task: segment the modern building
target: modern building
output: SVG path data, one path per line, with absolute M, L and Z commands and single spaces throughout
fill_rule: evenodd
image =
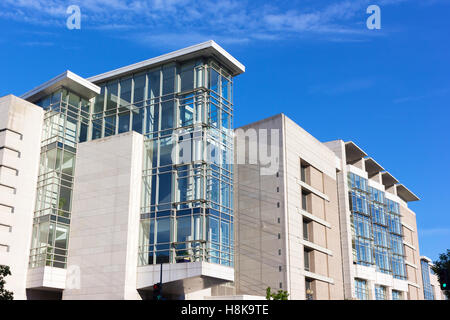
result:
M 423 299 L 419 260 L 420 259 L 417 227 L 415 214 L 408 206 L 409 202 L 418 201 L 419 198 L 354 143 L 338 140 L 325 143 L 336 154 L 340 168 L 337 172 L 339 198 L 342 253 L 343 257 L 344 291 L 345 297 L 355 299 L 400 300 L 405 299 L 412 300 Z
M 0 264 L 10 265 L 13 275 L 8 281 L 8 287 L 14 291 L 16 299 L 151 299 L 153 283 L 164 282 L 164 297 L 172 299 L 190 299 L 200 295 L 227 295 L 235 293 L 228 284 L 234 281 L 234 247 L 233 176 L 231 160 L 233 156 L 233 77 L 245 72 L 245 67 L 213 41 L 209 41 L 86 79 L 68 71 L 24 94 L 21 98 L 7 96 L 0 99 Z
M 0 265 L 9 265 L 13 275 L 7 278 L 7 289 L 12 290 L 16 299 L 153 299 L 153 284 L 163 282 L 163 296 L 168 299 L 257 299 L 265 296 L 267 287 L 288 291 L 292 299 L 424 299 L 424 294 L 415 215 L 407 204 L 419 200 L 416 196 L 354 143 L 340 140 L 322 143 L 283 114 L 253 123 L 233 131 L 233 78 L 245 72 L 245 67 L 212 40 L 200 44 L 88 78 L 67 71 L 19 97 L 10 95 L 0 98 Z
M 440 284 L 437 276 L 434 272 L 431 267 L 433 266 L 432 260 L 425 256 L 420 256 L 420 262 L 423 284 L 423 292 L 425 300 L 446 300 L 446 297 L 443 291 L 440 290 Z
M 268 287 L 289 291 L 292 299 L 423 299 L 422 280 L 420 273 L 420 260 L 415 213 L 408 206 L 408 202 L 420 200 L 416 196 L 353 142 L 339 140 L 323 143 L 316 139 L 284 115 L 280 114 L 245 126 L 236 131 L 235 205 L 236 219 L 236 289 L 238 294 L 260 294 Z M 276 169 L 273 174 L 264 174 L 275 163 Z M 273 162 L 266 161 L 269 154 Z

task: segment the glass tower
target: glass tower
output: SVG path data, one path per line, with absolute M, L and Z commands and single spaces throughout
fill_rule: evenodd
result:
M 61 88 L 35 103 L 47 110 L 45 117 L 31 254 L 30 267 L 49 266 L 65 269 L 66 265 L 71 209 L 71 203 L 77 144 L 134 130 L 144 135 L 144 151 L 142 185 L 135 188 L 142 195 L 139 252 L 139 265 L 204 261 L 233 267 L 233 136 L 233 80 L 230 72 L 217 61 L 211 58 L 197 58 L 180 63 L 171 62 L 96 84 L 101 88 L 100 94 L 88 101 L 79 97 L 66 88 Z
M 71 214 L 73 182 L 74 182 L 75 159 L 78 143 L 87 141 L 90 115 L 90 102 L 65 88 L 62 88 L 34 103 L 45 109 L 41 148 L 40 163 L 35 210 L 34 215 L 32 240 L 29 264 L 31 268 L 46 266 L 61 268 L 66 268 L 69 230 Z

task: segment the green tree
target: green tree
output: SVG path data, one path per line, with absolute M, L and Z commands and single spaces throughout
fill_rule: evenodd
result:
M 5 289 L 4 290 L 4 286 L 6 283 L 7 282 L 3 279 L 9 275 L 11 275 L 10 267 L 8 266 L 6 266 L 0 265 L 0 300 L 13 300 L 13 293 Z
M 286 291 L 280 290 L 279 289 L 277 293 L 272 293 L 270 288 L 269 286 L 266 290 L 266 299 L 269 300 L 288 300 L 289 293 Z
M 434 272 L 439 276 L 439 275 L 443 270 L 447 270 L 450 274 L 450 249 L 447 249 L 447 252 L 439 255 L 439 260 L 433 262 L 434 265 L 431 267 Z M 444 290 L 445 295 L 450 299 L 450 291 L 446 290 L 445 292 Z M 441 282 L 441 279 L 439 279 L 439 282 Z

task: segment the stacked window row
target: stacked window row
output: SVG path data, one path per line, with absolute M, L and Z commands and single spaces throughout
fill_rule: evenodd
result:
M 399 207 L 398 203 L 386 198 L 384 192 L 375 188 L 368 186 L 368 180 L 352 173 L 349 173 L 348 181 L 350 190 L 349 195 L 352 214 L 352 224 L 354 232 L 353 238 L 354 258 L 355 262 L 362 265 L 369 266 L 375 265 L 378 271 L 385 273 L 392 274 L 395 278 L 406 279 L 404 262 L 403 241 Z
M 46 110 L 44 117 L 41 153 L 34 218 L 33 231 L 30 258 L 30 267 L 52 266 L 66 269 L 69 229 L 71 213 L 76 151 L 77 143 L 88 140 L 90 116 L 90 102 L 65 89 L 61 88 L 52 94 L 35 103 Z
M 157 133 L 164 135 L 170 134 L 169 130 L 191 126 L 195 124 L 207 124 L 217 128 L 224 128 L 228 133 L 232 127 L 232 81 L 230 75 L 224 70 L 216 66 L 213 62 L 193 61 L 181 65 L 171 64 L 113 81 L 101 85 L 101 94 L 96 97 L 93 107 L 92 126 L 92 140 L 103 137 L 133 130 L 144 134 Z
M 175 263 L 195 261 L 206 261 L 229 266 L 233 264 L 233 228 L 232 169 L 231 162 L 233 149 L 232 124 L 232 81 L 228 73 L 211 61 L 196 61 L 179 65 L 171 64 L 145 73 L 145 85 L 143 91 L 144 101 L 136 106 L 135 93 L 131 96 L 132 108 L 142 108 L 142 132 L 145 136 L 144 161 L 141 214 L 141 235 L 139 251 L 139 264 Z M 136 90 L 135 78 L 143 74 L 134 76 L 131 83 L 132 93 Z M 118 96 L 122 97 L 122 83 L 119 84 Z M 108 100 L 108 87 L 105 91 Z

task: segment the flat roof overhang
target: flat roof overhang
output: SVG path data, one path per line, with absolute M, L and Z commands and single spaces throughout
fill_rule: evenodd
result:
M 352 141 L 348 141 L 350 142 L 345 142 L 345 148 L 347 163 L 352 163 L 361 159 L 368 156 L 367 155 L 367 154 Z
M 83 78 L 68 70 L 63 73 L 50 80 L 35 88 L 21 96 L 21 98 L 30 102 L 33 103 L 42 98 L 56 91 L 61 87 L 65 87 L 80 95 L 82 97 L 88 99 L 94 97 L 100 93 L 100 87 Z
M 382 182 L 385 187 L 390 187 L 400 182 L 392 175 L 388 172 L 386 171 L 382 173 Z
M 396 185 L 397 191 L 397 195 L 406 202 L 420 201 L 419 200 L 421 199 L 418 197 L 411 191 L 402 184 L 398 184 Z
M 194 292 L 225 283 L 234 282 L 234 268 L 216 264 L 204 262 L 186 262 L 188 263 L 168 264 L 163 264 L 162 277 L 162 282 L 164 285 L 164 293 L 179 294 Z M 141 266 L 137 268 L 137 290 L 148 291 L 152 291 L 153 284 L 160 282 L 160 277 L 161 265 L 149 265 L 145 266 Z
M 365 168 L 367 172 L 370 177 L 378 173 L 385 171 L 386 170 L 373 159 L 374 158 L 369 157 L 365 159 Z
M 232 76 L 236 76 L 245 72 L 245 66 L 212 40 L 204 42 L 166 54 L 140 62 L 123 67 L 88 78 L 89 81 L 96 83 L 127 75 L 131 73 L 135 73 L 148 68 L 156 67 L 162 64 L 166 64 L 172 62 L 181 62 L 202 57 L 213 57 L 230 71 Z

